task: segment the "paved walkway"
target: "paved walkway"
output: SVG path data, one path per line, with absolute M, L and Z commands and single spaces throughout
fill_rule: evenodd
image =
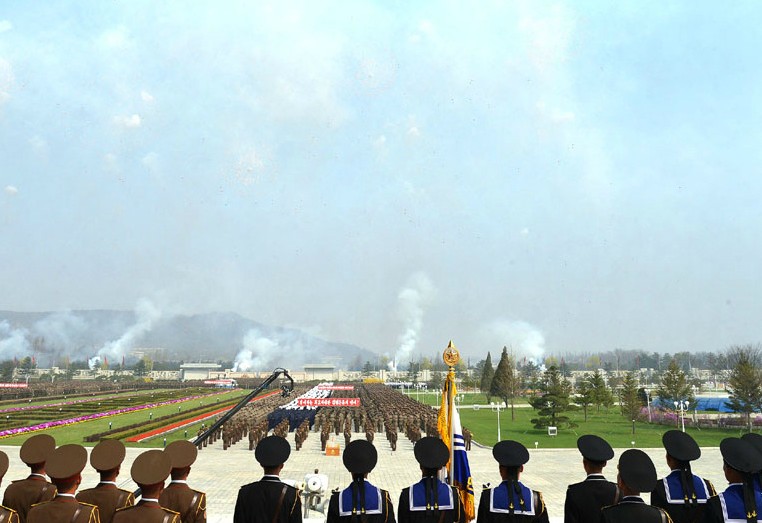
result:
M 208 523 L 231 523 L 239 486 L 261 478 L 262 470 L 248 449 L 248 442 L 244 440 L 224 452 L 220 442 L 201 451 L 189 477 L 191 486 L 208 493 Z M 580 456 L 576 449 L 531 449 L 529 462 L 521 479 L 529 486 L 543 493 L 552 522 L 562 522 L 566 485 L 585 479 Z M 396 507 L 402 488 L 414 483 L 420 476 L 420 469 L 414 459 L 411 443 L 401 435 L 396 452 L 392 452 L 383 434 L 377 434 L 375 444 L 379 454 L 379 463 L 368 479 L 376 485 L 389 490 Z M 302 481 L 305 475 L 317 468 L 320 472 L 328 475 L 331 489 L 343 486 L 349 482 L 349 475 L 344 468 L 340 457 L 326 456 L 321 453 L 319 434 L 312 432 L 300 452 L 293 451 L 281 478 Z M 500 481 L 497 464 L 492 457 L 490 448 L 480 448 L 474 445 L 468 455 L 473 477 L 477 504 L 483 483 L 490 482 L 494 485 Z M 726 484 L 722 471 L 722 460 L 718 448 L 707 448 L 699 461 L 694 463 L 693 472 L 710 479 L 720 491 Z M 27 476 L 28 470 L 18 458 L 19 447 L 2 446 L 10 459 L 10 468 L 5 477 L 5 486 L 12 480 Z M 119 481 L 123 488 L 132 489 L 137 488 L 129 478 L 129 468 L 141 449 L 129 448 Z M 662 449 L 644 449 L 653 459 L 660 477 L 668 472 Z M 94 485 L 99 477 L 89 466 L 83 473 L 83 489 Z M 616 475 L 616 462 L 623 449 L 616 449 L 615 459 L 604 472 L 612 480 Z M 318 521 L 322 519 L 320 513 L 311 513 Z M 343 436 L 337 438 L 343 448 Z M 293 435 L 288 439 L 293 447 Z M 353 438 L 365 437 L 356 433 Z

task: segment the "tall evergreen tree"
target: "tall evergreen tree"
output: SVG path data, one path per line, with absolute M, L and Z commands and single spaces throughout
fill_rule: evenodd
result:
M 638 390 L 638 382 L 633 372 L 627 372 L 624 377 L 622 382 L 622 386 L 619 392 L 620 402 L 622 415 L 626 418 L 632 420 L 636 419 L 643 405 Z
M 762 410 L 762 371 L 760 362 L 762 358 L 759 347 L 747 346 L 732 347 L 728 352 L 728 359 L 732 367 L 728 381 L 728 387 L 730 394 L 727 403 L 730 408 L 745 415 L 748 431 L 752 432 L 752 421 L 751 416 L 753 412 Z
M 564 416 L 563 413 L 574 409 L 570 399 L 572 388 L 570 382 L 562 376 L 557 367 L 552 366 L 544 372 L 539 385 L 541 396 L 530 399 L 531 406 L 538 411 L 539 417 L 531 420 L 535 428 L 541 428 L 563 425 L 570 427 L 576 426 L 570 420 L 568 416 Z
M 492 394 L 491 389 L 492 384 L 495 373 L 495 371 L 492 364 L 490 351 L 487 355 L 482 368 L 480 387 L 481 392 L 486 395 L 487 402 L 491 401 Z
M 515 408 L 514 401 L 519 391 L 519 379 L 516 372 L 514 359 L 508 352 L 507 347 L 503 347 L 501 358 L 495 371 L 490 390 L 492 396 L 496 396 L 511 406 L 511 419 L 515 421 Z
M 679 366 L 678 362 L 673 358 L 661 377 L 660 383 L 657 389 L 656 393 L 659 398 L 662 405 L 668 408 L 678 410 L 674 406 L 675 402 L 682 401 L 687 401 L 691 404 L 694 400 L 694 393 L 685 373 Z
M 589 379 L 593 404 L 596 406 L 596 411 L 600 412 L 601 406 L 607 409 L 613 405 L 614 401 L 613 394 L 607 385 L 604 376 L 597 368 Z
M 589 376 L 586 375 L 581 381 L 577 387 L 576 392 L 575 403 L 581 407 L 582 407 L 584 414 L 584 421 L 587 422 L 587 413 L 590 406 L 594 404 L 593 389 L 590 382 Z

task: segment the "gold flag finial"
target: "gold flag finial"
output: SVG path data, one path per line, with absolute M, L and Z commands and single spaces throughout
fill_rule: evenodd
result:
M 455 367 L 460 360 L 460 356 L 459 352 L 451 340 L 450 340 L 448 345 L 443 354 L 443 359 L 446 364 L 450 367 Z

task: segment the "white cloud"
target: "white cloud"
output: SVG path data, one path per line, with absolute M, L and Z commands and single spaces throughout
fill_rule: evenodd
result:
M 150 171 L 155 172 L 158 170 L 158 163 L 159 157 L 157 153 L 153 152 L 150 152 L 141 159 L 141 163 L 149 169 Z
M 150 103 L 154 101 L 155 99 L 153 95 L 147 91 L 142 89 L 141 94 L 141 99 L 145 102 Z
M 4 190 L 5 193 L 11 196 L 17 195 L 18 191 L 17 187 L 11 185 L 7 185 Z
M 141 126 L 142 121 L 140 115 L 134 114 L 130 116 L 120 116 L 114 117 L 114 123 L 121 126 L 128 128 L 137 128 Z
M 47 152 L 48 144 L 46 140 L 38 135 L 35 135 L 29 139 L 29 143 L 35 151 L 39 153 L 43 153 Z
M 530 233 L 530 231 L 529 229 L 525 227 L 520 232 L 521 236 L 527 237 Z
M 376 138 L 373 142 L 373 147 L 377 149 L 380 149 L 384 147 L 387 141 L 387 139 L 385 135 L 380 135 L 380 136 Z
M 11 98 L 10 91 L 14 83 L 14 76 L 11 64 L 6 60 L 0 57 L 0 104 L 1 104 Z
M 0 33 L 6 32 L 12 30 L 13 26 L 11 22 L 7 20 L 0 20 Z
M 103 32 L 98 39 L 101 45 L 113 49 L 124 49 L 132 44 L 127 31 L 125 27 L 117 27 Z
M 407 134 L 408 136 L 416 138 L 420 136 L 420 132 L 418 127 L 417 126 L 413 126 L 408 129 Z

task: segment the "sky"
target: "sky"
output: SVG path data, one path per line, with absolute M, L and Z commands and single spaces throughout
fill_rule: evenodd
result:
M 757 2 L 422 2 L 291 2 L 1 2 L 0 11 L 0 311 L 132 310 L 146 303 L 164 315 L 230 310 L 266 324 L 296 327 L 329 340 L 349 342 L 383 353 L 434 354 L 452 340 L 464 355 L 479 358 L 508 344 L 521 355 L 621 349 L 712 351 L 761 340 L 762 180 L 759 167 L 762 148 L 762 60 L 759 31 L 762 9 Z

